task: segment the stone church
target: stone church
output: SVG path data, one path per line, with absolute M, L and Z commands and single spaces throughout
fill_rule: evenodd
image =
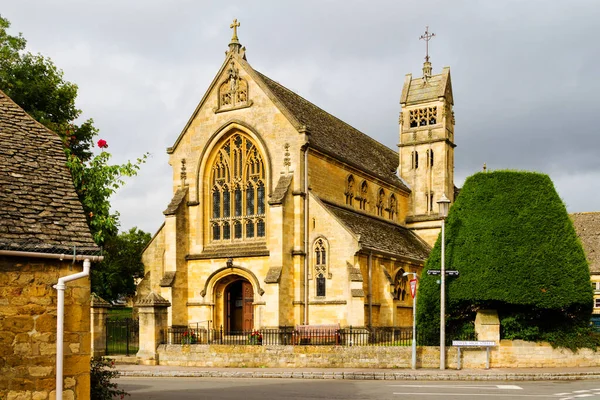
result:
M 167 149 L 173 171 L 172 200 L 164 212 L 165 220 L 143 254 L 146 273 L 137 293 L 143 297 L 152 291 L 169 301 L 168 326 L 195 324 L 223 329 L 227 332 L 298 325 L 337 324 L 344 326 L 410 326 L 412 322 L 412 298 L 406 272 L 420 272 L 441 228 L 437 202 L 444 195 L 453 202 L 454 138 L 453 99 L 449 67 L 434 76 L 427 56 L 421 78 L 406 75 L 400 99 L 399 138 L 398 150 L 392 150 L 251 67 L 237 36 L 238 23 L 234 20 L 232 37 L 224 63 L 173 145 Z

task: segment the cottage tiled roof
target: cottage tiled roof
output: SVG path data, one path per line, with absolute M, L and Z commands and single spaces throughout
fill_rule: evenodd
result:
M 356 235 L 360 237 L 360 243 L 364 249 L 383 252 L 400 257 L 404 257 L 419 261 L 425 261 L 432 249 L 424 242 L 412 231 L 398 224 L 365 214 L 361 212 L 327 202 L 321 199 L 325 207 L 334 215 L 351 231 Z
M 570 215 L 574 225 L 576 232 L 580 239 L 589 262 L 590 272 L 596 274 L 600 274 L 600 212 L 585 212 L 583 213 L 575 213 Z
M 348 163 L 356 168 L 363 169 L 383 181 L 409 191 L 405 184 L 397 177 L 396 172 L 399 162 L 398 153 L 330 114 L 288 89 L 259 72 L 254 70 L 270 91 L 297 120 L 308 129 L 310 146 L 318 150 Z
M 66 165 L 66 160 L 61 141 L 58 136 L 33 119 L 4 93 L 0 92 L 0 248 L 5 249 L 41 252 L 54 252 L 77 248 L 78 253 L 98 251 L 89 229 L 82 206 L 76 194 L 71 175 Z

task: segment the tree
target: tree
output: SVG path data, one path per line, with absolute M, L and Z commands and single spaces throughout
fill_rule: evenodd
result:
M 447 279 L 448 331 L 450 336 L 468 328 L 478 309 L 496 309 L 501 318 L 502 337 L 550 341 L 556 344 L 571 346 L 576 342 L 560 339 L 560 334 L 571 331 L 577 337 L 576 329 L 584 329 L 589 325 L 593 296 L 590 284 L 588 263 L 569 216 L 548 175 L 530 172 L 499 171 L 490 173 L 478 173 L 468 178 L 450 211 L 446 223 L 446 266 L 460 272 L 459 277 Z M 418 326 L 424 333 L 429 343 L 436 343 L 439 331 L 439 288 L 436 277 L 424 274 L 421 281 L 418 320 Z M 440 268 L 441 237 L 437 242 L 425 266 L 426 270 Z
M 141 259 L 141 255 L 143 250 L 151 239 L 151 235 L 136 228 L 131 228 L 128 232 L 124 232 L 109 238 L 105 244 L 105 258 L 92 275 L 92 290 L 106 300 L 111 301 L 117 299 L 122 296 L 132 296 L 135 292 L 135 285 L 134 278 L 143 276 L 144 268 Z
M 91 118 L 79 125 L 74 122 L 82 114 L 75 104 L 78 89 L 77 85 L 64 80 L 62 71 L 56 67 L 50 59 L 38 54 L 34 55 L 26 51 L 26 40 L 20 35 L 12 36 L 6 32 L 11 23 L 0 16 L 0 88 L 35 119 L 56 133 L 61 137 L 68 160 L 67 165 L 71 171 L 76 191 L 83 206 L 86 217 L 95 241 L 101 247 L 109 237 L 117 234 L 119 225 L 118 212 L 110 212 L 110 197 L 125 183 L 124 178 L 135 176 L 149 154 L 145 154 L 134 162 L 130 162 L 120 165 L 109 165 L 111 154 L 103 150 L 99 155 L 94 155 L 93 150 L 94 137 L 98 133 Z M 97 143 L 102 150 L 108 148 L 106 141 L 101 140 Z
M 92 155 L 93 137 L 97 134 L 97 130 L 93 125 L 93 119 L 88 119 L 80 125 L 73 123 L 81 114 L 81 110 L 76 108 L 75 103 L 78 89 L 77 85 L 64 80 L 62 71 L 55 66 L 51 60 L 39 54 L 33 54 L 25 52 L 26 42 L 22 35 L 12 36 L 6 32 L 11 23 L 0 16 L 0 88 L 14 101 L 34 118 L 59 135 L 68 149 L 84 162 L 89 160 Z
M 78 125 L 75 121 L 82 115 L 76 105 L 78 86 L 65 80 L 62 72 L 50 59 L 38 54 L 26 52 L 26 41 L 21 34 L 12 37 L 7 31 L 11 23 L 0 16 L 0 88 L 35 119 L 59 135 L 62 140 L 76 191 L 81 202 L 94 240 L 100 246 L 105 245 L 104 251 L 105 261 L 95 266 L 91 271 L 92 289 L 111 300 L 121 295 L 131 294 L 133 290 L 133 274 L 139 272 L 142 244 L 149 235 L 135 229 L 124 236 L 117 236 L 119 228 L 119 213 L 110 211 L 110 197 L 125 184 L 124 177 L 134 177 L 147 157 L 147 153 L 133 162 L 127 162 L 121 165 L 113 165 L 109 163 L 111 156 L 106 150 L 108 146 L 105 140 L 101 139 L 97 142 L 101 152 L 94 155 L 94 138 L 98 133 L 91 118 Z

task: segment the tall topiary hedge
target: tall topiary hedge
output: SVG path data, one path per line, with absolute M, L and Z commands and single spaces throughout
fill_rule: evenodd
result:
M 581 245 L 565 207 L 547 175 L 532 172 L 498 171 L 475 174 L 467 179 L 446 220 L 446 269 L 459 270 L 459 277 L 447 277 L 446 294 L 447 330 L 449 338 L 469 328 L 478 309 L 497 309 L 501 320 L 502 337 L 532 340 L 547 340 L 557 345 L 581 347 L 563 336 L 569 331 L 576 336 L 586 336 L 592 309 L 593 294 L 590 283 L 589 268 Z M 418 327 L 429 344 L 439 343 L 439 307 L 440 289 L 437 276 L 429 276 L 423 273 L 419 291 Z M 425 270 L 441 268 L 441 234 L 426 264 Z

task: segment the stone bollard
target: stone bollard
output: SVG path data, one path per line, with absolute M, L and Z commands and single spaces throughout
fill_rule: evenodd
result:
M 145 297 L 140 300 L 135 306 L 138 310 L 139 320 L 139 349 L 137 356 L 140 364 L 149 365 L 157 365 L 158 361 L 157 352 L 157 346 L 161 343 L 163 332 L 166 332 L 168 325 L 168 312 L 167 308 L 171 306 L 170 302 L 166 300 L 155 292 L 151 292 Z
M 108 309 L 112 307 L 111 304 L 106 301 L 93 292 L 90 299 L 91 335 L 91 352 L 93 357 L 106 355 L 106 322 Z

